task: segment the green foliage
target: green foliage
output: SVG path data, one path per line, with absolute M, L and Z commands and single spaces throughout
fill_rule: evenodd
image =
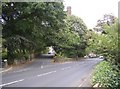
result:
M 27 52 L 24 53 L 24 57 L 27 61 L 29 58 L 29 53 Z
M 85 24 L 82 19 L 76 16 L 72 15 L 70 16 L 68 16 L 66 20 L 67 23 L 66 23 L 68 27 L 70 30 L 75 32 L 81 36 L 84 34 L 85 34 L 87 28 Z
M 118 57 L 119 53 L 118 42 L 119 37 L 118 36 L 118 20 L 116 19 L 112 20 L 112 18 L 110 23 L 101 23 L 99 24 L 102 28 L 103 31 L 102 34 L 97 34 L 91 31 L 90 30 L 88 37 L 89 39 L 88 44 L 88 48 L 87 46 L 86 50 L 88 53 L 92 51 L 97 54 L 102 55 L 104 56 L 106 61 L 104 61 L 99 64 L 98 64 L 96 68 L 92 79 L 93 83 L 94 84 L 99 83 L 101 87 L 104 87 L 119 89 L 120 85 L 120 72 L 119 67 L 120 61 Z
M 71 53 L 75 54 L 75 49 L 74 45 L 79 45 L 80 41 L 80 40 L 79 36 L 72 32 L 66 29 L 67 30 L 61 31 L 57 34 L 57 37 L 56 37 L 58 41 L 55 41 L 59 43 L 56 43 L 56 46 L 54 46 L 55 49 L 58 54 L 63 55 L 69 57 L 68 55 L 71 55 L 72 57 Z
M 60 52 L 57 54 L 56 55 L 54 58 L 64 58 L 65 57 L 63 53 L 61 52 Z
M 64 6 L 63 3 L 59 2 L 20 2 L 22 3 L 14 2 L 10 2 L 6 3 L 2 3 L 2 17 L 5 21 L 5 24 L 3 24 L 3 32 L 2 30 L 3 35 L 3 39 L 7 40 L 5 41 L 7 42 L 3 42 L 4 48 L 8 49 L 7 50 L 8 61 L 14 61 L 14 59 L 20 59 L 23 57 L 28 58 L 28 54 L 37 53 L 44 53 L 46 49 L 46 47 L 53 46 L 55 50 L 58 54 L 59 55 L 70 57 L 71 56 L 72 57 L 83 56 L 85 53 L 86 43 L 85 36 L 86 30 L 87 28 L 82 19 L 72 15 L 67 17 L 67 16 L 64 10 Z
M 92 51 L 95 53 L 102 55 L 109 61 L 113 63 L 120 63 L 120 61 L 118 59 L 118 24 L 117 22 L 112 25 L 110 26 L 105 25 L 107 26 L 104 26 L 104 32 L 105 30 L 106 34 L 97 34 L 93 32 L 91 32 L 92 36 L 91 34 L 91 39 L 89 39 L 88 44 L 89 45 L 86 50 L 88 53 Z
M 56 46 L 54 46 L 56 51 L 61 54 L 62 51 L 62 55 L 66 56 L 67 57 L 78 57 L 83 56 L 85 51 L 84 51 L 86 47 L 85 35 L 87 27 L 86 26 L 82 20 L 82 19 L 72 15 L 70 16 L 68 16 L 65 20 L 66 28 L 65 26 L 64 30 L 59 31 L 57 35 L 56 34 L 56 39 L 58 39 L 58 41 L 54 41 L 59 43 L 56 43 Z
M 119 89 L 120 85 L 120 71 L 116 65 L 112 65 L 111 63 L 104 61 L 102 62 L 96 66 L 94 73 L 94 75 L 92 79 L 93 84 L 99 83 L 101 87 L 105 87 Z
M 34 2 L 20 2 L 22 3 L 14 2 L 10 2 L 6 3 L 2 3 L 2 17 L 5 21 L 5 24 L 3 24 L 3 32 L 2 30 L 3 37 L 6 41 L 7 42 L 3 42 L 5 48 L 7 48 L 7 52 L 8 58 L 11 62 L 12 61 L 17 57 L 25 56 L 26 59 L 27 57 L 28 52 L 30 54 L 34 52 L 36 53 L 40 53 L 45 50 L 46 47 L 49 46 L 54 45 L 54 42 L 55 34 L 59 32 L 64 26 L 64 20 L 66 15 L 64 11 L 63 12 L 64 8 L 63 3 L 59 2 L 50 2 L 52 3 L 44 2 L 38 2 L 40 3 Z
M 7 59 L 7 49 L 6 48 L 2 48 L 2 59 Z

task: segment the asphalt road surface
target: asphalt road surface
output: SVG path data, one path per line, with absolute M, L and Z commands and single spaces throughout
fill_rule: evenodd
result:
M 96 64 L 103 60 L 99 59 L 100 58 L 91 58 L 84 60 L 74 62 L 58 63 L 51 63 L 51 59 L 47 58 L 43 58 L 35 61 L 31 64 L 25 66 L 21 68 L 10 70 L 12 71 L 7 72 L 2 74 L 2 85 L 1 83 L 0 87 L 89 87 L 91 86 L 90 81 L 90 76 Z

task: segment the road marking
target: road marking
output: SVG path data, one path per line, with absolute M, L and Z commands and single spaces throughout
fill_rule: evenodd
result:
M 55 72 L 57 71 L 53 71 L 46 73 L 38 75 L 37 74 L 38 77 L 50 74 Z
M 99 87 L 99 85 L 101 84 L 97 83 L 92 87 Z
M 71 62 L 63 62 L 65 63 L 61 63 L 64 64 L 73 63 Z
M 65 70 L 70 68 L 72 67 L 65 67 L 67 68 L 63 68 L 60 70 Z
M 0 87 L 7 86 L 5 85 L 9 85 L 19 82 L 24 81 L 24 79 L 20 79 L 22 80 L 19 80 L 8 83 L 0 85 Z
M 85 79 L 84 80 L 78 87 L 82 87 L 82 86 L 87 80 L 87 78 Z
M 24 69 L 17 71 L 12 71 L 15 73 L 20 72 L 24 72 L 30 70 L 29 67 L 28 69 Z
M 43 67 L 43 65 L 41 65 L 41 70 Z
M 82 87 L 82 85 L 86 82 L 90 75 L 91 77 L 92 73 L 85 79 L 84 80 L 78 87 Z
M 0 72 L 1 73 L 6 72 L 12 69 L 12 67 L 10 67 L 10 68 Z

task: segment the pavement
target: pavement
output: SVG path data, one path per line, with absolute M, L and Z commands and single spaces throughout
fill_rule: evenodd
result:
M 90 87 L 92 86 L 90 82 L 91 78 L 91 75 L 94 68 L 96 64 L 103 60 L 99 59 L 100 58 L 87 58 L 89 59 L 74 62 L 58 63 L 51 63 L 51 59 L 49 58 L 43 58 L 35 61 L 34 62 L 20 68 L 14 69 L 13 69 L 10 71 L 2 73 L 2 85 L 1 83 L 0 87 Z

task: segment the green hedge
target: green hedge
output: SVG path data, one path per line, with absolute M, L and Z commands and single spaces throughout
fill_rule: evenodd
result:
M 116 65 L 113 65 L 106 61 L 104 61 L 102 62 L 96 66 L 92 79 L 92 81 L 93 85 L 97 83 L 99 83 L 101 87 L 106 87 L 114 89 L 112 88 L 116 89 L 119 89 L 120 87 L 120 71 Z

